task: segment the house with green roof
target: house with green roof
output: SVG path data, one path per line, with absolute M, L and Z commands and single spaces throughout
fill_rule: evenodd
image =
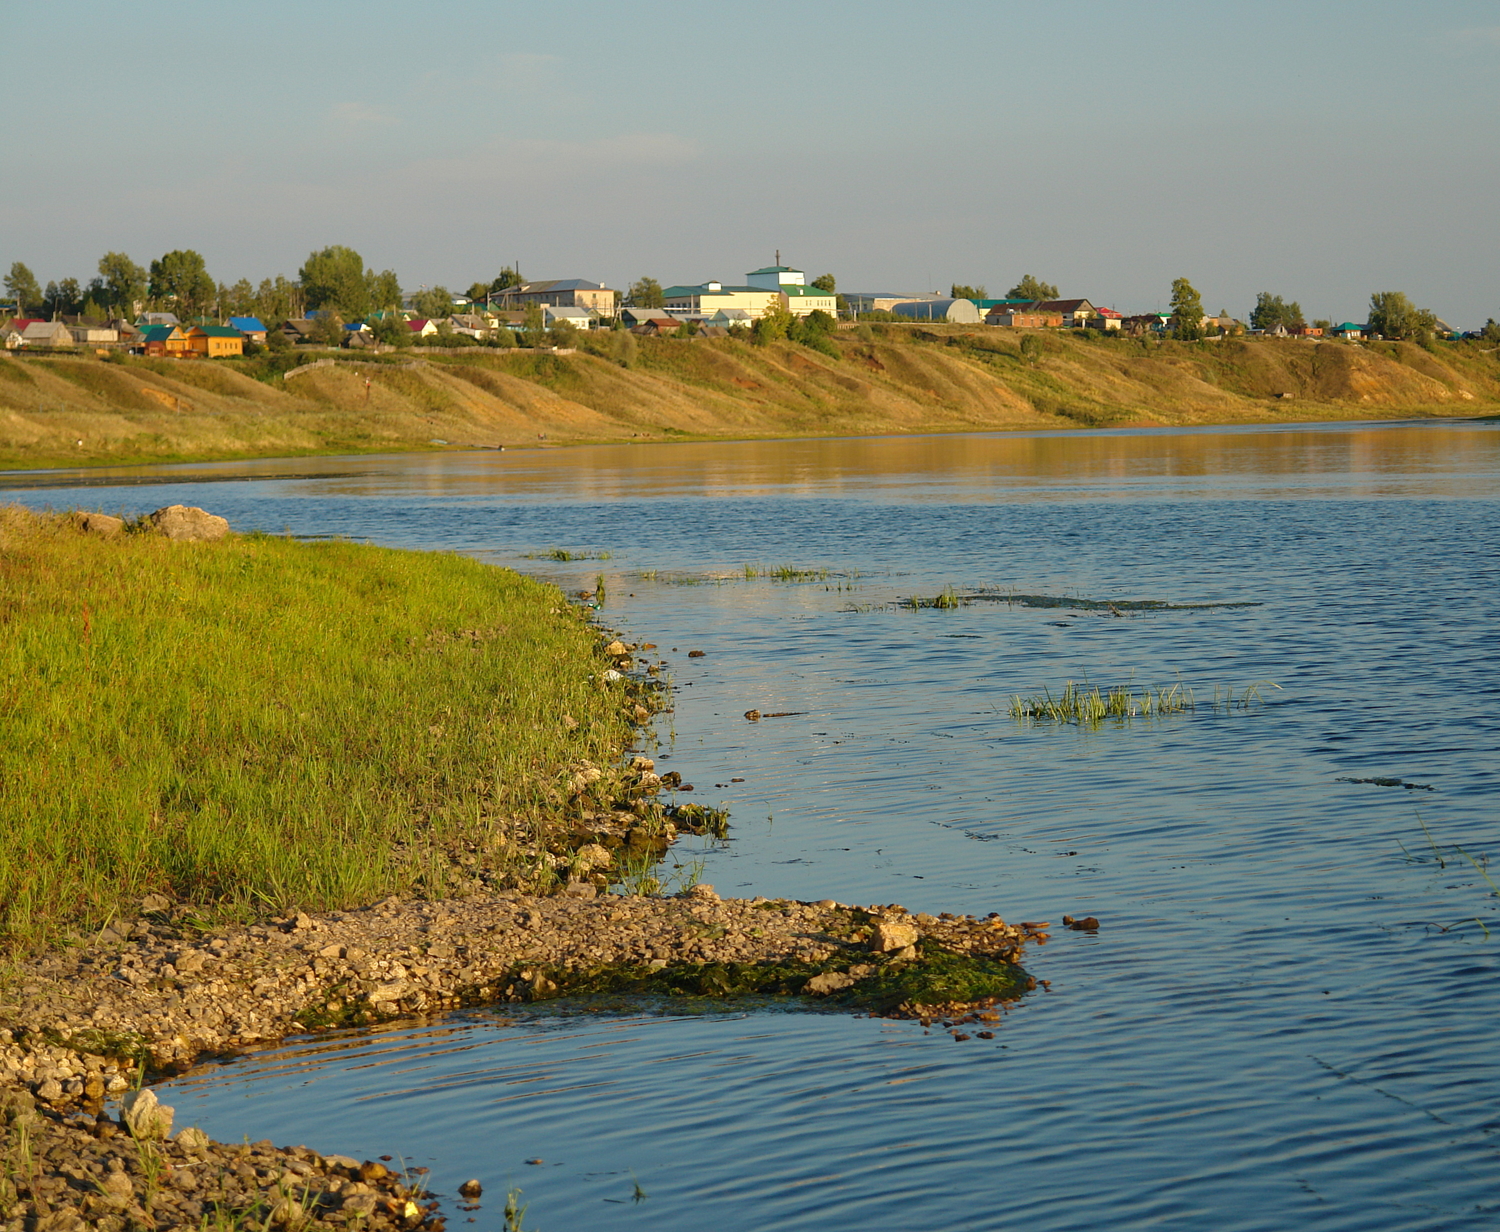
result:
M 186 336 L 190 353 L 203 358 L 237 357 L 243 355 L 245 335 L 233 327 L 211 324 L 190 326 L 186 332 Z
M 785 302 L 779 290 L 747 285 L 733 286 L 724 284 L 715 279 L 698 285 L 677 285 L 663 289 L 663 308 L 670 313 L 698 317 L 711 317 L 721 309 L 743 309 L 757 320 L 772 303 Z

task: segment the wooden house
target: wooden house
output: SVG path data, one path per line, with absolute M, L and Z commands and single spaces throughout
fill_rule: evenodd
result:
M 190 327 L 185 334 L 192 354 L 208 359 L 242 356 L 245 336 L 238 330 L 228 326 L 208 325 Z
M 149 325 L 142 331 L 139 346 L 140 352 L 149 357 L 174 358 L 181 358 L 192 354 L 192 350 L 187 336 L 178 325 Z

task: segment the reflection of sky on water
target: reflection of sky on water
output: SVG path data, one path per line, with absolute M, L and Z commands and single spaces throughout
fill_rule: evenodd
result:
M 578 588 L 605 573 L 610 624 L 659 646 L 677 686 L 676 712 L 657 721 L 665 763 L 732 811 L 733 842 L 683 847 L 721 890 L 1058 920 L 1063 910 L 1100 916 L 1098 937 L 1063 932 L 1027 960 L 1053 991 L 1026 998 L 985 1049 L 906 1025 L 806 1016 L 495 1024 L 483 1015 L 371 1039 L 315 1069 L 262 1057 L 173 1094 L 185 1116 L 228 1138 L 265 1136 L 363 1155 L 398 1151 L 432 1165 L 439 1189 L 479 1175 L 492 1191 L 521 1183 L 540 1227 L 761 1228 L 1490 1228 L 1500 1179 L 1492 1135 L 1500 1074 L 1489 1044 L 1500 1000 L 1500 947 L 1462 920 L 1497 916 L 1483 879 L 1450 850 L 1500 854 L 1494 811 L 1500 561 L 1489 551 L 1500 493 L 1497 425 L 1401 425 L 608 447 L 529 454 L 443 455 L 220 467 L 215 471 L 332 476 L 85 490 L 83 498 L 147 509 L 176 499 L 224 512 L 234 525 L 471 551 Z M 1017 726 L 1005 712 L 1010 695 L 1085 677 L 1101 683 L 1185 681 L 1198 692 L 1275 680 L 1266 707 L 1085 730 Z M 1260 606 L 1128 616 L 982 604 L 939 613 L 889 606 L 948 584 L 1089 597 L 1258 601 Z M 680 585 L 642 576 L 651 568 L 702 578 L 754 561 L 857 571 L 853 590 L 759 580 Z M 524 560 L 550 546 L 610 550 L 608 562 Z M 1435 786 L 1429 794 L 1340 781 L 1383 776 Z M 1440 867 L 1415 820 L 1418 808 L 1450 858 Z M 16 498 L 64 505 L 79 495 L 33 488 Z M 750 724 L 748 708 L 804 713 Z M 498 1227 L 498 1206 L 486 1203 L 475 1228 Z M 633 1174 L 651 1198 L 626 1203 Z

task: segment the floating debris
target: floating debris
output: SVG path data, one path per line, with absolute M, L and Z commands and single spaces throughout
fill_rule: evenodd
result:
M 1431 785 L 1407 782 L 1399 778 L 1381 777 L 1358 778 L 1354 777 L 1339 777 L 1334 781 L 1355 784 L 1368 784 L 1386 787 L 1400 787 L 1409 790 L 1415 790 L 1436 791 L 1435 787 Z

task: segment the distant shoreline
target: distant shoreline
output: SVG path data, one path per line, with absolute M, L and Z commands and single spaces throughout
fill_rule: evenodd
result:
M 611 351 L 618 336 L 602 332 L 571 352 L 486 349 L 371 357 L 311 353 L 236 360 L 111 359 L 42 354 L 0 356 L 0 471 L 19 471 L 479 449 L 551 448 L 581 444 L 785 439 L 1114 428 L 1159 428 L 1431 418 L 1480 418 L 1500 412 L 1500 361 L 1471 343 L 1351 343 L 1248 338 L 1196 343 L 938 325 L 920 328 L 878 325 L 837 334 L 833 355 L 788 342 L 758 347 L 739 339 L 640 339 L 633 350 Z M 1019 336 L 1042 337 L 1041 352 L 1023 355 Z

